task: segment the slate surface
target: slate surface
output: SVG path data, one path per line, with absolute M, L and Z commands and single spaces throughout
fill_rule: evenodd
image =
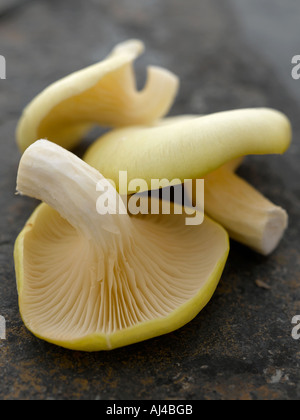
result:
M 7 320 L 7 339 L 0 341 L 0 399 L 254 399 L 298 399 L 300 395 L 300 342 L 291 339 L 292 317 L 300 313 L 300 276 L 299 241 L 300 227 L 299 148 L 299 109 L 261 56 L 257 55 L 244 44 L 236 17 L 222 0 L 106 0 L 59 0 L 43 1 L 27 1 L 24 6 L 0 17 L 0 54 L 6 56 L 8 80 L 0 81 L 0 313 Z M 14 131 L 22 108 L 48 84 L 69 73 L 104 57 L 116 43 L 129 38 L 139 38 L 145 41 L 148 53 L 136 64 L 140 82 L 144 79 L 144 67 L 148 64 L 162 65 L 176 72 L 182 78 L 182 86 L 173 113 L 206 113 L 240 107 L 269 106 L 283 111 L 291 118 L 294 128 L 294 144 L 284 157 L 249 157 L 240 173 L 274 201 L 287 209 L 290 215 L 290 227 L 279 249 L 269 258 L 263 258 L 233 242 L 230 258 L 218 290 L 207 308 L 189 325 L 169 335 L 108 353 L 89 354 L 67 351 L 41 341 L 31 335 L 24 326 L 19 315 L 12 254 L 14 241 L 36 204 L 31 200 L 15 196 L 15 177 L 20 156 L 15 144 Z M 265 291 L 256 285 L 257 279 L 266 282 L 271 288 Z

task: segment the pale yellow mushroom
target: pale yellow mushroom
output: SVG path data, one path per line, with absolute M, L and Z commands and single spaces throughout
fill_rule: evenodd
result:
M 26 107 L 17 127 L 17 140 L 19 147 L 22 152 L 35 141 L 41 138 L 46 138 L 68 149 L 73 148 L 95 124 L 107 127 L 119 127 L 131 125 L 149 124 L 167 114 L 173 103 L 178 90 L 179 80 L 174 74 L 162 68 L 151 66 L 148 70 L 148 80 L 143 90 L 137 91 L 133 64 L 134 60 L 144 51 L 144 44 L 136 39 L 119 44 L 105 60 L 68 76 L 50 86 L 40 94 Z
M 181 327 L 194 318 L 210 300 L 218 284 L 228 257 L 229 243 L 227 231 L 207 217 L 201 226 L 186 226 L 183 215 L 152 215 L 129 217 L 116 191 L 100 173 L 69 152 L 54 144 L 44 140 L 36 142 L 26 150 L 20 163 L 17 186 L 18 192 L 43 201 L 30 219 L 16 241 L 15 250 L 15 259 L 20 311 L 25 324 L 32 333 L 45 340 L 70 349 L 90 351 L 107 350 L 127 345 L 167 333 Z M 107 206 L 98 202 L 104 189 L 109 202 Z
M 263 254 L 268 255 L 276 248 L 286 229 L 288 217 L 286 212 L 266 199 L 257 191 L 234 173 L 245 155 L 254 154 L 280 154 L 285 152 L 290 145 L 292 134 L 290 122 L 282 113 L 269 109 L 245 109 L 219 113 L 200 117 L 191 116 L 167 119 L 151 127 L 134 127 L 114 131 L 105 135 L 92 145 L 83 159 L 99 170 L 108 178 L 112 179 L 119 188 L 118 178 L 119 170 L 127 171 L 128 179 L 142 178 L 146 180 L 150 189 L 151 179 L 175 179 L 182 183 L 187 180 L 205 178 L 205 211 L 228 230 L 233 238 Z

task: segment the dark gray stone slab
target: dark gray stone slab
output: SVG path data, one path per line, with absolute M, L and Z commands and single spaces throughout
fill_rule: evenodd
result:
M 7 339 L 0 342 L 0 399 L 281 399 L 298 399 L 300 395 L 299 384 L 300 343 L 291 339 L 292 317 L 300 313 L 300 278 L 299 239 L 300 232 L 299 143 L 299 109 L 264 58 L 253 51 L 244 43 L 235 17 L 227 3 L 221 0 L 63 0 L 40 1 L 33 1 L 0 19 L 0 54 L 6 57 L 8 79 L 0 82 L 0 314 L 7 320 Z M 162 65 L 176 72 L 182 78 L 182 86 L 173 113 L 206 113 L 242 107 L 269 106 L 283 111 L 291 118 L 294 128 L 294 144 L 284 157 L 249 157 L 240 173 L 273 200 L 287 209 L 290 215 L 290 227 L 280 247 L 270 258 L 263 258 L 233 242 L 230 257 L 219 288 L 207 308 L 189 325 L 169 335 L 108 353 L 88 354 L 68 351 L 38 340 L 26 330 L 19 315 L 12 254 L 14 241 L 36 204 L 31 200 L 14 196 L 17 167 L 20 156 L 15 143 L 15 127 L 23 107 L 48 84 L 69 73 L 104 57 L 116 43 L 132 37 L 145 40 L 148 54 L 138 60 L 137 70 L 141 84 L 145 76 L 144 67 L 148 64 Z M 258 280 L 268 284 L 271 289 L 265 290 L 257 286 Z

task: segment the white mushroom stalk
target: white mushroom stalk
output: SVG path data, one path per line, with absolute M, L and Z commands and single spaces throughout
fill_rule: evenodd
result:
M 192 320 L 208 302 L 215 291 L 228 256 L 228 236 L 224 229 L 207 217 L 201 226 L 186 226 L 184 215 L 150 215 L 135 217 L 120 213 L 113 204 L 108 214 L 99 215 L 96 210 L 100 186 L 108 188 L 108 196 L 118 196 L 115 190 L 106 182 L 100 173 L 66 150 L 45 140 L 41 140 L 29 147 L 22 157 L 18 174 L 17 189 L 21 193 L 43 201 L 29 221 L 16 242 L 15 257 L 20 309 L 25 324 L 34 334 L 46 340 L 71 349 L 92 351 L 116 348 L 172 331 Z
M 76 156 L 46 140 L 40 140 L 30 147 L 20 163 L 17 182 L 17 191 L 23 195 L 33 197 L 47 204 L 54 209 L 83 235 L 87 238 L 100 246 L 109 248 L 114 241 L 116 235 L 121 238 L 120 232 L 122 231 L 122 239 L 130 235 L 131 221 L 121 200 L 112 186 L 98 171 L 86 164 Z M 97 211 L 97 204 L 101 189 L 106 192 L 106 196 L 111 198 L 107 204 L 114 203 L 114 207 L 103 210 L 101 217 Z M 122 214 L 118 214 L 121 205 Z
M 276 249 L 283 236 L 288 225 L 288 216 L 286 211 L 266 198 L 247 182 L 238 176 L 227 167 L 223 167 L 205 177 L 205 212 L 211 217 L 226 228 L 230 234 L 231 238 L 243 244 L 264 255 L 269 255 Z

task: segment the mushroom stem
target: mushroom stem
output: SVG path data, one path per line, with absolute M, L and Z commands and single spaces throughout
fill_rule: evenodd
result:
M 227 229 L 232 239 L 236 240 L 248 246 L 257 252 L 267 256 L 274 251 L 282 238 L 288 224 L 288 216 L 285 210 L 280 207 L 275 205 L 250 185 L 226 167 L 222 168 L 210 174 L 205 177 L 205 212 Z
M 131 236 L 131 221 L 122 200 L 109 182 L 96 170 L 92 168 L 77 157 L 59 146 L 46 140 L 39 140 L 27 149 L 22 158 L 19 169 L 17 183 L 17 190 L 20 194 L 30 196 L 46 203 L 55 210 L 75 228 L 83 234 L 88 239 L 108 248 L 114 244 L 116 240 L 120 241 L 122 235 L 122 242 Z M 99 201 L 100 194 L 105 194 L 105 200 Z M 107 207 L 102 203 L 106 202 Z

